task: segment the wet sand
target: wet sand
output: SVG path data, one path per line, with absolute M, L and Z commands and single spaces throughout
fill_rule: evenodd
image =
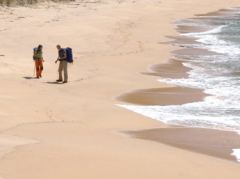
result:
M 175 59 L 172 59 L 171 61 L 170 59 L 168 63 L 158 64 L 150 66 L 149 71 L 150 72 L 147 72 L 141 73 L 147 75 L 158 76 L 162 78 L 173 78 L 171 77 L 178 78 L 185 78 L 189 75 L 188 74 L 187 72 L 191 69 L 186 67 L 182 64 L 182 62 Z
M 206 96 L 201 90 L 186 88 L 176 87 L 172 87 L 170 88 L 161 88 L 137 90 L 129 93 L 124 94 L 118 97 L 117 99 L 122 101 L 125 102 L 140 105 L 178 105 L 197 101 L 201 101 Z
M 240 148 L 240 139 L 239 134 L 234 132 L 214 130 L 210 129 L 190 128 L 177 128 L 171 127 L 173 128 L 168 128 L 152 129 L 134 132 L 129 132 L 129 134 L 133 136 L 141 139 L 150 140 L 157 142 L 164 143 L 172 146 L 177 147 L 195 152 L 225 159 L 229 160 L 236 161 L 235 157 L 231 155 L 233 149 Z

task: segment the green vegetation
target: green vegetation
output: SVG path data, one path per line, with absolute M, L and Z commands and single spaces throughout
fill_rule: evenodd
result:
M 29 5 L 36 4 L 36 3 L 44 1 L 45 0 L 0 0 L 0 6 L 7 6 L 20 5 L 18 6 Z M 74 1 L 72 0 L 51 0 L 55 2 L 60 1 Z
M 33 4 L 37 2 L 39 0 L 0 0 L 0 5 L 10 6 L 11 5 L 20 5 Z

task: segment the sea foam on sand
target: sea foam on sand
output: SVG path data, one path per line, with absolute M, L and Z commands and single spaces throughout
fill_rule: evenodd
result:
M 238 162 L 240 162 L 240 149 L 233 149 L 233 151 L 231 155 L 235 156 Z

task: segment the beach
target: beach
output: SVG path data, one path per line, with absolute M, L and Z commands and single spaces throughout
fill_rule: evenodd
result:
M 233 144 L 239 145 L 237 133 L 201 129 L 197 130 L 166 124 L 127 110 L 119 106 L 130 103 L 167 105 L 172 104 L 182 104 L 195 101 L 201 101 L 206 95 L 201 90 L 181 88 L 157 81 L 160 75 L 179 77 L 184 76 L 189 69 L 183 67 L 179 63 L 169 65 L 175 51 L 180 49 L 168 43 L 179 34 L 174 23 L 179 20 L 191 18 L 196 15 L 211 13 L 223 9 L 238 7 L 240 3 L 236 0 L 223 1 L 175 0 L 162 1 L 154 0 L 130 1 L 105 0 L 95 1 L 77 1 L 66 3 L 43 2 L 39 4 L 25 7 L 0 7 L 0 37 L 1 41 L 0 52 L 0 80 L 1 84 L 0 93 L 0 178 L 7 179 L 19 179 L 33 178 L 49 179 L 84 178 L 88 179 L 103 178 L 116 179 L 120 178 L 131 179 L 159 178 L 170 179 L 181 178 L 185 179 L 212 178 L 231 179 L 240 177 L 239 165 L 233 156 L 225 154 L 231 150 Z M 74 54 L 74 63 L 69 65 L 69 84 L 56 84 L 58 66 L 54 62 L 57 57 L 56 44 L 72 47 Z M 32 49 L 39 44 L 43 44 L 44 70 L 42 79 L 35 79 L 33 75 Z M 152 100 L 140 96 L 144 93 L 156 95 Z M 222 144 L 220 140 L 227 141 L 224 150 L 220 150 Z M 196 146 L 196 141 L 202 143 L 202 147 Z M 137 95 L 130 99 L 129 94 Z M 177 54 L 186 53 L 178 50 Z

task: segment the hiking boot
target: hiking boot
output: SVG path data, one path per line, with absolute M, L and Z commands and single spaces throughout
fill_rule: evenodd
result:
M 57 80 L 55 81 L 57 82 L 61 82 L 63 81 L 59 79 Z

